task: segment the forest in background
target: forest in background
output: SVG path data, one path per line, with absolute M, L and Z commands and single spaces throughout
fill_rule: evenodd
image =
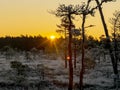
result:
M 3 51 L 7 49 L 8 47 L 11 48 L 18 50 L 27 51 L 29 51 L 34 48 L 38 50 L 49 51 L 51 52 L 55 50 L 56 47 L 60 52 L 60 50 L 64 50 L 65 46 L 65 38 L 61 37 L 59 38 L 55 38 L 55 40 L 53 40 L 53 41 L 46 37 L 43 37 L 39 35 L 40 36 L 31 36 L 25 35 L 27 36 L 22 35 L 17 37 L 8 36 L 4 37 L 0 37 L 0 50 Z M 86 49 L 99 47 L 103 48 L 107 48 L 107 45 L 105 40 L 106 40 L 104 35 L 101 35 L 99 38 L 99 40 L 95 38 L 92 36 L 87 36 L 86 34 L 85 47 Z M 77 43 L 77 48 L 80 52 L 81 44 L 81 39 L 82 41 L 81 37 L 79 38 L 77 38 L 77 40 L 73 38 L 73 44 L 76 43 Z M 68 40 L 68 37 L 67 38 Z

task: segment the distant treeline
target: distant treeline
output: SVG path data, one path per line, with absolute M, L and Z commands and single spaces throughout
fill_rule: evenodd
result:
M 25 36 L 21 35 L 23 36 L 15 37 L 8 36 L 4 37 L 0 37 L 0 48 L 1 50 L 5 48 L 6 46 L 10 47 L 14 49 L 23 50 L 27 50 L 27 51 L 32 49 L 33 48 L 40 49 L 44 49 L 47 45 L 49 41 L 46 37 L 43 37 L 39 35 L 40 36 L 26 36 L 28 35 Z
M 15 37 L 8 36 L 4 37 L 0 37 L 0 50 L 2 50 L 6 48 L 7 47 L 8 47 L 19 50 L 24 50 L 28 51 L 32 49 L 32 48 L 36 48 L 38 50 L 42 50 L 47 49 L 52 50 L 56 48 L 59 48 L 57 49 L 62 50 L 65 46 L 65 42 L 66 42 L 64 38 L 60 37 L 62 38 L 58 38 L 54 40 L 54 42 L 49 40 L 48 38 L 44 37 L 40 36 L 42 35 L 36 36 L 31 36 L 25 35 L 27 36 L 22 35 L 21 36 Z M 97 43 L 98 45 L 98 41 L 96 40 L 92 37 L 88 37 L 88 39 L 86 39 L 87 46 L 95 47 L 96 45 Z M 81 41 L 79 40 L 77 41 L 75 41 L 80 47 L 80 45 Z M 74 42 L 74 40 L 72 41 Z M 67 41 L 68 43 L 68 40 Z
M 8 36 L 4 37 L 0 37 L 0 50 L 5 50 L 7 46 L 8 47 L 13 48 L 13 49 L 29 51 L 34 48 L 36 48 L 38 50 L 45 50 L 47 52 L 55 52 L 55 49 L 60 51 L 65 49 L 66 47 L 67 49 L 68 43 L 68 37 L 66 41 L 65 40 L 63 37 L 57 38 L 56 39 L 52 41 L 46 37 L 42 37 L 41 35 L 37 36 L 31 36 L 25 35 L 27 36 L 22 35 L 21 36 L 15 37 Z M 102 47 L 105 48 L 109 46 L 106 45 L 106 41 L 105 37 L 101 36 L 99 40 L 96 39 L 91 36 L 87 36 L 85 39 L 85 46 L 86 50 L 88 48 L 94 48 L 100 46 L 98 47 Z M 73 40 L 73 48 L 75 43 L 80 51 L 81 49 L 81 39 L 74 40 L 74 37 Z

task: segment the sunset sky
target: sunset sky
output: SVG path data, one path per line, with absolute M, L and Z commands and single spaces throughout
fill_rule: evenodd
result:
M 82 4 L 80 3 L 87 0 L 0 0 L 0 37 L 3 36 L 12 36 L 29 35 L 39 35 L 39 34 L 43 36 L 57 35 L 59 35 L 55 33 L 56 29 L 57 29 L 56 24 L 60 24 L 60 19 L 55 17 L 55 16 L 48 13 L 48 11 L 53 10 L 55 10 L 59 5 L 60 4 L 67 4 L 65 5 L 72 4 Z M 91 24 L 96 25 L 95 27 L 87 29 L 86 32 L 91 35 L 97 36 L 97 37 L 101 35 L 101 34 L 105 34 L 103 33 L 103 29 L 98 11 L 97 11 L 95 15 L 95 17 L 88 16 L 86 23 L 86 26 Z M 110 17 L 111 19 L 112 15 L 115 11 L 116 10 L 120 10 L 120 0 L 116 0 L 116 2 L 107 3 L 103 5 L 104 13 L 107 23 L 107 24 L 110 30 L 110 25 L 108 22 Z M 76 20 L 76 26 L 78 29 L 81 25 L 81 21 L 80 20 Z M 95 5 L 94 2 L 93 5 Z

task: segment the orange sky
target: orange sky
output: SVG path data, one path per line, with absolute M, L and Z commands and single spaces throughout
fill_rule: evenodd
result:
M 80 4 L 83 0 L 0 0 L 0 37 L 3 36 L 9 35 L 11 36 L 28 35 L 39 35 L 39 34 L 43 36 L 57 35 L 59 35 L 55 33 L 56 28 L 57 30 L 56 24 L 58 24 L 60 23 L 60 19 L 55 17 L 55 16 L 48 13 L 49 10 L 54 10 L 59 6 L 57 5 L 62 4 L 64 3 L 68 5 L 69 4 Z M 103 34 L 103 29 L 98 12 L 97 12 L 94 18 L 89 16 L 86 22 L 86 26 L 90 24 L 92 24 L 97 25 L 94 27 L 85 31 L 90 34 L 96 36 Z M 112 18 L 112 13 L 120 8 L 120 0 L 116 0 L 116 2 L 112 3 L 105 4 L 103 7 L 105 16 L 106 17 L 106 21 L 108 21 L 111 16 Z M 78 27 L 82 26 L 81 25 L 80 21 L 75 25 Z M 84 0 L 85 1 L 87 0 Z

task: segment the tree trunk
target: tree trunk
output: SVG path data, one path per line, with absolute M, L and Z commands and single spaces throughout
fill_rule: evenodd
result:
M 68 90 L 72 90 L 73 86 L 73 70 L 72 57 L 72 39 L 71 26 L 72 26 L 71 15 L 68 16 L 70 22 L 69 29 L 69 41 L 68 48 L 69 58 L 70 56 L 69 61 L 69 85 Z
M 117 62 L 112 52 L 112 47 L 110 41 L 110 37 L 109 36 L 107 27 L 105 21 L 104 17 L 101 6 L 98 4 L 100 4 L 98 0 L 96 0 L 96 2 L 99 7 L 98 6 L 99 10 L 99 11 L 101 18 L 104 29 L 104 30 L 106 37 L 108 49 L 110 54 L 111 60 L 113 66 L 113 70 L 115 75 L 115 81 L 117 81 L 118 77 L 118 73 Z
M 82 56 L 81 67 L 80 76 L 80 80 L 79 82 L 80 88 L 78 89 L 83 90 L 83 81 L 84 67 L 84 58 L 85 54 L 84 49 L 85 35 L 84 25 L 85 23 L 86 15 L 83 14 L 83 18 L 82 22 L 83 20 L 82 25 Z
M 65 30 L 65 68 L 67 68 L 67 46 L 66 33 L 66 28 Z

